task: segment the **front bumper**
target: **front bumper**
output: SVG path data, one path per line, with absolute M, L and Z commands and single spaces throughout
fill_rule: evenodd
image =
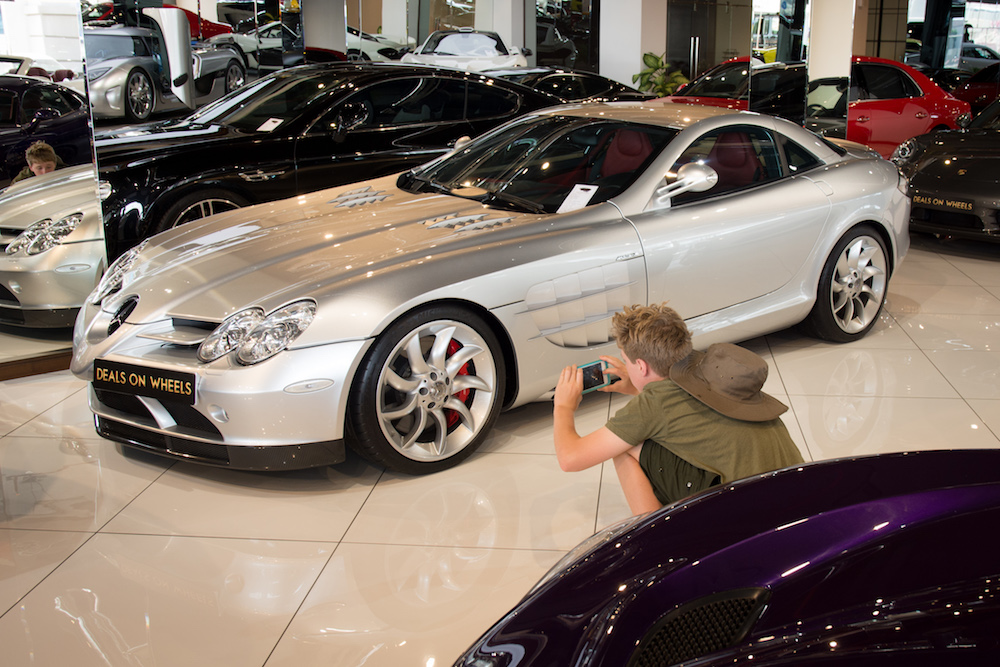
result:
M 0 253 L 0 323 L 31 327 L 68 327 L 72 325 L 78 311 L 99 280 L 104 268 L 105 245 L 102 239 L 62 244 L 36 256 L 7 256 Z
M 357 365 L 372 341 L 368 340 L 349 341 L 289 350 L 254 366 L 243 366 L 224 358 L 206 365 L 196 359 L 196 347 L 177 345 L 142 338 L 137 335 L 158 325 L 125 325 L 111 337 L 105 335 L 109 318 L 106 312 L 95 316 L 95 306 L 87 304 L 74 332 L 74 357 L 70 369 L 78 376 L 91 382 L 89 400 L 98 433 L 112 440 L 169 457 L 243 470 L 297 469 L 339 463 L 345 459 L 344 426 L 350 383 Z M 95 387 L 93 367 L 97 358 L 146 369 L 191 374 L 194 382 L 194 403 L 139 395 L 128 392 Z

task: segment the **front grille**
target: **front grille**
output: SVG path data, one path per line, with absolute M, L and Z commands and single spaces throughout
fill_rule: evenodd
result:
M 998 230 L 995 210 L 991 220 L 985 220 L 974 214 L 920 207 L 913 207 L 911 211 L 911 218 L 914 222 L 941 227 L 953 228 L 957 230 L 981 231 L 988 230 Z
M 7 304 L 15 305 L 19 305 L 19 301 L 13 292 L 12 292 L 4 286 L 0 284 L 0 303 Z
M 149 451 L 176 456 L 186 457 L 207 463 L 218 465 L 229 465 L 228 448 L 224 445 L 199 442 L 151 431 L 138 427 L 99 417 L 97 421 L 97 430 L 100 435 L 109 439 Z
M 165 408 L 179 427 L 184 429 L 186 433 L 194 436 L 211 440 L 222 440 L 222 434 L 211 422 L 193 406 L 173 401 L 159 400 L 158 402 Z M 99 402 L 108 408 L 143 421 L 155 421 L 153 416 L 138 397 L 133 395 L 96 389 L 95 393 Z
M 745 589 L 705 597 L 669 612 L 650 628 L 629 661 L 627 667 L 664 667 L 673 665 L 731 647 L 744 638 L 758 618 L 766 602 L 767 594 L 764 589 Z

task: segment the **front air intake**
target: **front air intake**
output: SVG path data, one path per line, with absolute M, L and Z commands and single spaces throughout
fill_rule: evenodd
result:
M 749 632 L 765 607 L 768 595 L 765 589 L 742 589 L 707 596 L 681 606 L 664 615 L 648 631 L 629 660 L 628 667 L 666 667 L 732 647 L 743 639 Z

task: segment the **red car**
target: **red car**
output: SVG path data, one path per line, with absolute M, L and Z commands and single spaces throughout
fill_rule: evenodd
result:
M 868 56 L 854 56 L 850 78 L 832 78 L 806 82 L 806 69 L 802 64 L 749 66 L 749 58 L 734 59 L 721 64 L 697 78 L 676 95 L 669 97 L 669 101 L 746 109 L 782 116 L 830 136 L 845 136 L 843 120 L 847 116 L 846 138 L 870 146 L 888 159 L 898 144 L 914 136 L 941 129 L 956 129 L 959 115 L 970 112 L 969 104 L 952 96 L 923 74 L 900 62 Z M 749 99 L 749 89 L 754 91 L 753 105 Z

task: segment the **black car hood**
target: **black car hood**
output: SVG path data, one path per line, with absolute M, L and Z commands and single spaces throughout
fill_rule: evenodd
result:
M 973 130 L 964 132 L 938 133 L 931 144 L 919 158 L 916 171 L 912 177 L 913 184 L 926 186 L 935 181 L 946 181 L 956 186 L 958 178 L 968 186 L 996 186 L 1000 181 L 1000 135 L 996 130 Z
M 243 134 L 230 127 L 219 124 L 201 124 L 171 121 L 146 125 L 127 127 L 112 131 L 96 133 L 95 144 L 99 164 L 102 170 L 109 166 L 127 161 L 132 162 L 145 158 L 160 157 L 175 152 L 196 150 L 204 150 L 207 145 L 231 141 L 234 136 Z

